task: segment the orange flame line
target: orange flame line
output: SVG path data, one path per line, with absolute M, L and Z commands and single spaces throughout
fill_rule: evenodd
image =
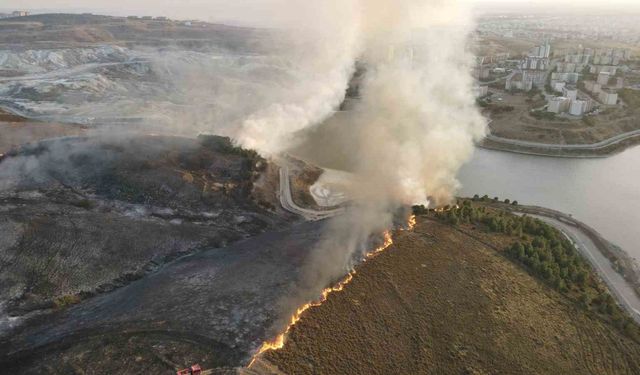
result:
M 445 207 L 439 208 L 434 209 L 435 212 L 440 213 L 447 212 L 455 209 L 459 209 L 460 207 L 460 206 L 456 204 L 457 205 L 452 206 L 447 209 L 443 208 Z
M 284 331 L 270 341 L 265 341 L 254 356 L 248 366 L 251 367 L 259 355 L 267 351 L 274 350 L 278 350 L 284 347 L 286 337 L 294 325 L 300 321 L 303 313 L 313 307 L 318 307 L 327 300 L 330 294 L 343 291 L 348 284 L 352 281 L 356 273 L 355 269 L 349 272 L 345 278 L 332 287 L 325 288 L 318 299 L 307 303 L 299 307 L 291 317 L 288 325 Z M 384 241 L 382 245 L 371 251 L 366 254 L 364 261 L 375 257 L 389 248 L 393 243 L 393 239 L 391 231 L 384 231 Z M 416 216 L 412 214 L 409 218 L 406 230 L 413 230 L 416 224 Z

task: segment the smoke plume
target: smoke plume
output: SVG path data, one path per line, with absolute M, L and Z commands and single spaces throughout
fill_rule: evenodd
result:
M 328 224 L 326 234 L 303 271 L 301 296 L 293 299 L 303 300 L 315 297 L 322 288 L 344 275 L 372 245 L 371 238 L 393 225 L 394 214 L 403 207 L 423 203 L 446 204 L 452 200 L 459 185 L 456 176 L 458 170 L 471 156 L 475 142 L 484 136 L 486 123 L 476 108 L 472 94 L 471 57 L 467 52 L 466 45 L 472 25 L 468 10 L 452 1 L 424 0 L 349 0 L 341 2 L 350 10 L 349 33 L 354 38 L 341 48 L 354 48 L 353 52 L 344 55 L 358 60 L 365 70 L 364 77 L 360 85 L 360 96 L 349 115 L 334 115 L 344 118 L 330 129 L 320 125 L 303 133 L 297 139 L 302 145 L 298 147 L 306 159 L 322 164 L 328 154 L 341 156 L 336 166 L 347 166 L 355 177 L 349 190 L 353 200 L 346 214 L 336 218 Z M 255 139 L 251 134 L 269 126 L 269 121 L 244 128 L 240 139 Z M 297 131 L 308 126 L 300 122 L 288 130 Z M 321 118 L 312 110 L 305 118 Z M 279 135 L 286 122 L 278 120 Z M 285 305 L 292 302 L 287 298 Z
M 240 121 L 235 137 L 243 146 L 255 148 L 268 155 L 291 148 L 295 133 L 316 125 L 331 116 L 342 100 L 357 60 L 367 69 L 360 89 L 361 99 L 357 102 L 348 122 L 338 129 L 336 136 L 350 140 L 347 146 L 338 139 L 328 144 L 326 139 L 321 140 L 324 150 L 334 153 L 349 147 L 351 170 L 358 176 L 357 201 L 384 201 L 384 205 L 403 205 L 425 202 L 429 196 L 441 203 L 451 199 L 459 184 L 455 177 L 458 169 L 471 156 L 474 141 L 482 137 L 485 131 L 485 121 L 476 109 L 472 92 L 472 80 L 469 73 L 471 58 L 465 47 L 472 24 L 468 10 L 455 2 L 432 0 L 353 0 L 310 2 L 289 0 L 278 10 L 289 13 L 291 35 L 295 35 L 289 42 L 292 49 L 285 53 L 294 75 L 267 88 L 269 99 Z M 302 141 L 312 146 L 317 141 L 310 132 Z
M 453 0 L 263 0 L 271 3 L 260 16 L 271 20 L 272 29 L 220 30 L 224 42 L 212 47 L 187 51 L 170 47 L 159 49 L 119 49 L 117 55 L 137 62 L 118 65 L 115 76 L 147 76 L 148 81 L 131 83 L 101 75 L 88 81 L 109 82 L 115 94 L 96 96 L 105 102 L 85 104 L 92 110 L 80 109 L 80 113 L 116 113 L 121 116 L 167 123 L 171 132 L 192 135 L 202 132 L 228 135 L 245 147 L 255 149 L 267 157 L 289 151 L 324 167 L 329 160 L 353 173 L 349 190 L 352 201 L 346 213 L 326 224 L 327 232 L 303 271 L 302 291 L 293 304 L 315 297 L 321 289 L 345 274 L 372 244 L 372 237 L 391 227 L 398 209 L 417 203 L 447 204 L 454 197 L 459 184 L 456 178 L 457 171 L 472 155 L 474 142 L 484 136 L 486 123 L 476 108 L 472 92 L 471 61 L 466 45 L 473 26 L 469 10 Z M 335 113 L 342 102 L 357 65 L 363 67 L 364 75 L 359 87 L 359 99 L 354 101 L 350 113 Z M 39 160 L 28 160 L 23 173 L 28 174 Z M 90 84 L 88 91 L 102 88 Z

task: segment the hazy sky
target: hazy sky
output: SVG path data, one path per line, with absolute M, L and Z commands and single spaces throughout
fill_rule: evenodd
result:
M 155 16 L 162 15 L 177 19 L 197 19 L 213 21 L 226 21 L 242 23 L 264 23 L 265 18 L 275 17 L 270 11 L 274 4 L 287 2 L 292 0 L 128 0 L 73 0 L 1 0 L 0 9 L 5 10 L 24 9 L 39 12 L 90 12 L 114 15 L 150 15 Z M 536 10 L 545 9 L 545 5 L 549 5 L 548 10 L 552 11 L 564 6 L 568 9 L 584 10 L 586 8 L 604 10 L 623 9 L 627 12 L 631 6 L 640 11 L 640 0 L 565 0 L 560 2 L 555 0 L 462 0 L 482 10 L 495 9 L 513 10 L 517 8 Z M 432 0 L 436 1 L 448 1 L 446 0 Z

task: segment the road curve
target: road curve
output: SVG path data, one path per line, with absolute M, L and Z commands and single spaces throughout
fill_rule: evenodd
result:
M 596 243 L 602 240 L 598 233 L 582 223 L 567 215 L 549 209 L 534 207 L 516 207 L 508 209 L 514 213 L 527 214 L 537 218 L 553 226 L 559 230 L 572 241 L 578 250 L 592 265 L 602 279 L 607 285 L 611 292 L 618 302 L 630 315 L 636 322 L 640 324 L 640 297 L 635 292 L 633 288 L 613 267 L 610 261 L 599 248 L 604 245 Z
M 280 184 L 279 195 L 281 206 L 287 211 L 301 216 L 310 221 L 316 221 L 326 219 L 335 216 L 344 212 L 344 208 L 338 208 L 336 209 L 319 211 L 300 207 L 294 201 L 292 197 L 290 179 L 289 169 L 284 162 L 279 171 L 280 179 Z
M 536 148 L 542 151 L 546 150 L 563 151 L 576 150 L 591 151 L 595 151 L 616 145 L 626 140 L 640 136 L 640 129 L 620 134 L 602 141 L 590 144 L 552 144 L 515 140 L 496 136 L 489 134 L 486 137 L 487 140 L 493 141 L 499 143 L 517 146 Z

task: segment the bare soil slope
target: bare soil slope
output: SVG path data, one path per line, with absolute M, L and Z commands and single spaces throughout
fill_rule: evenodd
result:
M 586 314 L 566 298 L 525 273 L 521 268 L 490 248 L 448 226 L 433 221 L 421 220 L 414 232 L 397 234 L 396 244 L 386 252 L 358 269 L 358 274 L 344 292 L 334 294 L 323 306 L 311 310 L 292 330 L 285 347 L 279 351 L 265 353 L 265 358 L 289 374 L 599 374 L 640 374 L 640 345 L 622 336 L 610 325 Z
M 37 142 L 49 138 L 68 136 L 76 136 L 81 135 L 85 129 L 82 125 L 69 124 L 49 123 L 39 122 L 27 119 L 21 117 L 5 111 L 0 108 L 0 134 L 3 134 L 0 138 L 0 155 L 4 154 L 21 145 L 32 142 Z

